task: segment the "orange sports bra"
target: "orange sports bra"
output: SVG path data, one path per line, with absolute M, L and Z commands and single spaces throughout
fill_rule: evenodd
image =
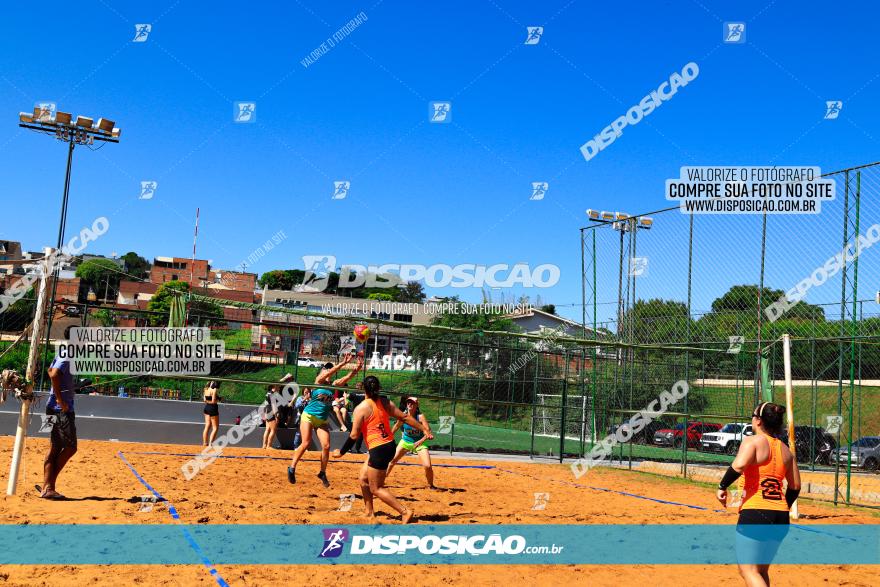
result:
M 745 495 L 740 509 L 755 509 L 781 511 L 790 511 L 784 496 L 783 483 L 786 477 L 786 469 L 782 453 L 782 441 L 776 438 L 765 436 L 768 441 L 770 450 L 770 457 L 767 463 L 751 465 L 744 470 L 744 487 Z
M 384 407 L 384 402 L 373 400 L 368 398 L 364 401 L 369 403 L 371 410 L 371 414 L 365 421 L 365 429 L 364 436 L 368 449 L 371 449 L 393 441 L 394 439 L 390 429 L 389 416 Z

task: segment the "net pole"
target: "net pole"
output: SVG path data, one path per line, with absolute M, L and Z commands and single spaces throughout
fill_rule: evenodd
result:
M 785 385 L 786 407 L 786 417 L 788 425 L 788 444 L 791 451 L 796 465 L 796 448 L 794 427 L 793 404 L 793 391 L 791 365 L 791 342 L 789 334 L 783 334 L 783 352 Z M 792 504 L 790 511 L 790 517 L 796 520 L 799 516 L 798 512 L 797 501 Z
M 39 352 L 39 343 L 41 335 L 41 326 L 46 303 L 47 280 L 49 272 L 49 258 L 51 254 L 51 249 L 45 248 L 42 272 L 36 306 L 26 369 L 26 385 L 25 389 L 28 393 L 33 391 L 34 373 Z M 6 495 L 15 495 L 24 451 L 32 400 L 30 394 L 22 399 L 14 444 Z

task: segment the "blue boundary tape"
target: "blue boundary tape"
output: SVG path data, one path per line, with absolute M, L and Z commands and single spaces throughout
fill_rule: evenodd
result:
M 510 474 L 523 476 L 537 480 L 554 482 L 603 492 L 607 492 L 650 501 L 667 505 L 671 505 L 715 513 L 730 513 L 726 509 L 713 509 L 701 506 L 659 499 L 637 494 L 600 487 L 592 486 L 561 480 L 542 478 L 501 468 L 497 468 L 498 471 L 504 472 Z M 804 531 L 827 535 L 842 539 L 855 541 L 855 539 L 841 536 L 812 527 L 805 526 L 800 524 L 790 524 L 791 527 Z
M 202 549 L 195 540 L 188 530 L 184 527 L 180 525 L 180 529 L 186 539 L 220 587 L 229 587 L 229 585 L 219 573 L 212 562 L 207 557 Z M 145 486 L 157 499 L 166 503 L 170 514 L 173 519 L 178 522 L 180 521 L 180 516 L 173 504 L 165 498 L 145 480 L 127 459 L 120 450 L 117 455 L 137 478 L 139 482 Z
M 217 455 L 216 458 L 237 459 L 251 459 L 278 460 L 289 461 L 290 457 L 277 457 L 261 455 Z M 166 456 L 189 457 L 198 457 L 199 453 L 168 453 L 156 451 L 134 451 L 130 454 Z M 461 465 L 441 464 L 433 463 L 432 467 L 447 468 L 480 469 L 486 470 L 489 469 L 496 469 L 495 465 Z M 399 463 L 395 466 L 421 466 L 421 464 L 415 463 Z M 360 461 L 341 460 L 337 462 L 357 463 Z M 316 461 L 312 459 L 301 459 L 304 461 Z
M 580 488 L 584 488 L 603 492 L 607 492 L 650 501 L 658 503 L 717 513 L 726 513 L 726 510 L 706 508 L 706 507 L 660 499 L 622 491 L 588 485 L 562 480 L 542 478 L 501 468 L 497 468 L 497 470 L 506 473 L 523 476 L 537 480 L 544 481 L 549 481 L 564 484 Z

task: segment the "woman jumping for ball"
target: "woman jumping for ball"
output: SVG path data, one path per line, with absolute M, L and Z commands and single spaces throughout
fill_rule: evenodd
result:
M 752 426 L 756 435 L 744 437 L 734 460 L 719 484 L 716 497 L 725 506 L 727 495 L 727 488 L 743 474 L 745 482 L 743 502 L 740 507 L 736 543 L 739 572 L 748 587 L 770 586 L 769 570 L 770 564 L 788 530 L 790 509 L 799 494 L 801 484 L 798 465 L 788 446 L 777 437 L 781 431 L 785 408 L 776 404 L 765 402 L 757 407 L 752 416 Z M 787 486 L 783 492 L 783 481 L 787 481 Z
M 402 437 L 395 454 L 387 469 L 386 476 L 390 474 L 396 463 L 408 452 L 417 455 L 423 467 L 429 488 L 436 489 L 433 482 L 433 472 L 430 454 L 426 443 L 428 436 L 419 429 L 412 426 L 402 419 L 398 419 L 392 430 L 392 437 L 402 426 L 403 430 Z M 426 416 L 420 412 L 418 397 L 406 397 L 404 414 L 410 416 L 419 422 L 427 433 L 432 432 Z
M 352 431 L 342 448 L 333 452 L 334 458 L 340 458 L 351 448 L 362 431 L 367 443 L 369 455 L 360 472 L 359 479 L 368 517 L 374 517 L 373 497 L 376 496 L 399 513 L 404 524 L 409 523 L 412 519 L 414 514 L 413 510 L 402 506 L 385 486 L 386 471 L 395 453 L 393 433 L 391 434 L 389 416 L 402 420 L 414 428 L 422 431 L 429 440 L 433 438 L 430 430 L 411 416 L 405 414 L 384 397 L 378 395 L 381 388 L 379 380 L 374 376 L 369 376 L 364 379 L 365 400 L 354 409 Z
M 288 469 L 288 479 L 291 484 L 296 483 L 295 470 L 298 463 L 310 445 L 312 431 L 316 431 L 321 447 L 321 468 L 317 476 L 327 488 L 330 484 L 325 472 L 329 461 L 330 431 L 327 422 L 331 409 L 333 394 L 330 390 L 318 387 L 311 392 L 310 400 L 303 410 L 300 423 L 301 444 L 297 447 L 292 458 L 292 462 Z M 332 380 L 333 376 L 348 363 L 341 362 L 335 366 L 331 363 L 326 363 L 315 379 L 315 385 L 325 385 Z

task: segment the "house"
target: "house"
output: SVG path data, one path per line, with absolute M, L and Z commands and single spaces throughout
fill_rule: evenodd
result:
M 159 286 L 150 282 L 142 282 L 136 281 L 124 280 L 119 283 L 117 300 L 117 304 L 127 306 L 140 306 L 139 302 L 148 302 L 156 292 Z
M 523 332 L 540 335 L 553 330 L 557 330 L 567 337 L 584 338 L 593 338 L 593 328 L 588 325 L 585 330 L 583 325 L 575 321 L 531 307 L 520 312 L 515 312 L 504 316 L 514 322 Z M 604 336 L 600 328 L 599 338 Z

